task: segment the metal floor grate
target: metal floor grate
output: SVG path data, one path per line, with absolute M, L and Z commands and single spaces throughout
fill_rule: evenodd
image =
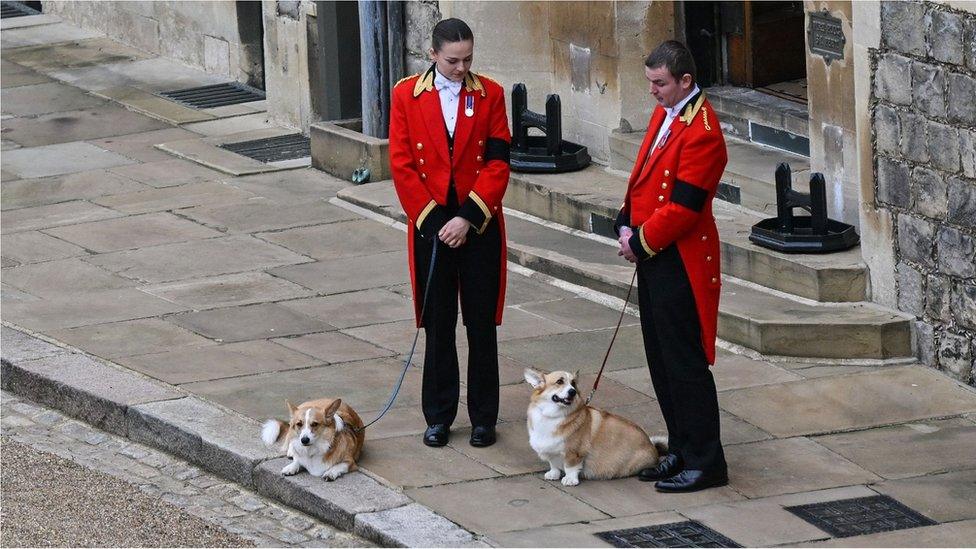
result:
M 224 83 L 164 92 L 160 92 L 159 95 L 196 109 L 205 109 L 262 100 L 267 96 L 263 91 L 235 82 Z
M 310 157 L 310 139 L 302 134 L 291 134 L 276 137 L 219 145 L 224 149 L 265 163 Z
M 888 496 L 874 496 L 787 507 L 787 510 L 835 537 L 839 538 L 933 525 L 937 523 Z
M 729 539 L 695 520 L 682 522 L 596 533 L 596 536 L 616 547 L 626 548 L 633 547 L 643 548 L 648 547 L 742 547 Z
M 0 19 L 36 15 L 42 13 L 34 9 L 19 2 L 5 1 L 0 3 Z

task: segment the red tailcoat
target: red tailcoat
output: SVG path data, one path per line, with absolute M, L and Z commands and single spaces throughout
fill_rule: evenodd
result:
M 494 80 L 468 72 L 460 93 L 454 136 L 453 158 L 449 151 L 446 129 L 438 92 L 434 86 L 434 65 L 424 73 L 403 79 L 393 88 L 389 135 L 389 153 L 395 189 L 408 219 L 408 246 L 410 271 L 418 326 L 422 324 L 420 313 L 422 298 L 419 294 L 414 259 L 414 225 L 419 229 L 442 213 L 437 207 L 446 205 L 450 183 L 453 178 L 460 208 L 458 214 L 472 222 L 473 227 L 480 235 L 493 217 L 497 218 L 502 238 L 501 275 L 495 322 L 500 325 L 504 306 L 507 255 L 502 201 L 509 179 L 509 147 L 511 140 L 504 98 L 504 89 Z
M 714 364 L 718 309 L 721 284 L 719 236 L 712 212 L 712 201 L 727 162 L 727 151 L 717 115 L 701 93 L 689 101 L 682 113 L 673 120 L 669 131 L 657 146 L 650 150 L 667 113 L 659 104 L 653 113 L 634 168 L 630 177 L 626 196 L 618 223 L 639 227 L 629 244 L 641 261 L 676 243 L 691 285 L 701 326 L 702 343 L 709 364 Z

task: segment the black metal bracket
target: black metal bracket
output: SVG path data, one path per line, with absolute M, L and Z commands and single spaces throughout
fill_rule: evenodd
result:
M 511 167 L 515 172 L 554 173 L 580 170 L 588 166 L 591 160 L 586 147 L 562 140 L 561 103 L 559 95 L 551 94 L 547 97 L 545 115 L 528 110 L 526 86 L 522 83 L 518 83 L 513 86 L 512 95 L 512 132 Z M 544 132 L 545 136 L 529 136 L 530 128 L 536 128 Z
M 822 173 L 811 174 L 809 193 L 803 193 L 792 189 L 791 167 L 787 164 L 782 162 L 777 168 L 775 176 L 777 207 L 777 217 L 765 219 L 753 225 L 749 239 L 755 244 L 785 253 L 825 253 L 845 250 L 857 245 L 860 240 L 853 225 L 827 218 L 826 184 Z M 794 216 L 793 212 L 794 208 L 800 208 L 809 212 L 810 216 Z

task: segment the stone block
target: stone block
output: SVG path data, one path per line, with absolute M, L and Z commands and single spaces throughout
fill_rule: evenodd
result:
M 968 75 L 952 73 L 948 78 L 948 118 L 951 123 L 956 123 L 971 127 L 976 125 L 976 89 L 976 78 Z
M 973 71 L 976 71 L 976 18 L 970 17 L 964 24 L 964 54 L 966 67 Z
M 910 178 L 908 165 L 895 161 L 887 157 L 878 157 L 878 200 L 891 205 L 907 209 L 911 206 Z
M 934 328 L 931 324 L 924 321 L 915 321 L 916 347 L 916 353 L 921 363 L 934 367 L 936 364 L 936 358 Z
M 925 56 L 927 48 L 925 37 L 928 17 L 925 5 L 920 3 L 900 2 L 883 2 L 881 6 L 881 35 L 883 43 L 892 49 L 919 56 Z
M 926 123 L 928 154 L 932 166 L 936 168 L 951 172 L 959 171 L 960 159 L 959 136 L 956 127 L 930 121 Z
M 925 220 L 900 213 L 897 217 L 898 231 L 898 243 L 901 257 L 930 268 L 934 267 L 933 252 L 932 254 L 935 236 L 935 225 Z
M 334 123 L 323 122 L 311 125 L 310 130 L 312 165 L 317 168 L 342 179 L 349 180 L 356 169 L 365 168 L 370 171 L 370 181 L 378 181 L 392 178 L 389 166 L 389 140 L 365 135 Z
M 970 330 L 976 330 L 976 283 L 964 282 L 960 282 L 953 287 L 952 296 L 952 308 L 955 319 L 958 324 Z
M 939 345 L 939 365 L 945 370 L 961 381 L 968 383 L 972 380 L 972 334 L 956 334 L 948 331 L 941 334 Z
M 196 397 L 181 398 L 129 407 L 126 417 L 129 438 L 163 450 L 188 460 L 221 477 L 246 485 L 252 485 L 252 472 L 259 463 L 279 455 L 276 451 L 266 448 L 260 439 L 260 425 L 255 421 L 232 414 Z
M 976 178 L 976 131 L 968 131 L 964 129 L 959 130 L 962 171 L 965 176 L 971 178 Z
M 948 222 L 972 229 L 976 226 L 976 182 L 965 180 L 959 177 L 951 177 L 948 181 Z
M 932 57 L 943 62 L 958 65 L 963 65 L 965 54 L 963 44 L 964 25 L 962 17 L 955 13 L 939 10 L 932 10 L 929 37 L 930 50 Z
M 936 242 L 938 262 L 941 271 L 954 276 L 969 278 L 976 276 L 976 239 L 969 234 L 950 227 L 941 227 L 938 232 L 938 236 Z
M 952 317 L 951 304 L 951 293 L 952 285 L 950 279 L 943 275 L 935 274 L 931 274 L 926 277 L 925 304 L 925 314 L 935 319 L 940 319 L 947 322 Z
M 205 35 L 203 38 L 204 44 L 204 67 L 207 72 L 223 75 L 228 75 L 230 72 L 230 50 L 228 42 L 224 40 Z
M 66 414 L 91 424 L 100 429 L 124 436 L 127 432 L 126 411 L 134 405 L 160 400 L 176 398 L 181 395 L 178 391 L 128 372 L 97 362 L 83 354 L 66 354 L 17 363 L 3 362 L 2 379 L 4 389 L 12 390 L 32 400 L 55 408 Z
M 475 541 L 471 533 L 425 507 L 416 503 L 384 511 L 356 515 L 355 534 L 377 541 L 386 546 L 411 547 L 457 547 Z
M 901 130 L 901 139 L 900 143 L 901 153 L 904 157 L 919 163 L 926 163 L 929 159 L 929 144 L 926 137 L 926 119 L 918 115 L 906 112 L 899 112 L 899 122 Z
M 919 167 L 913 171 L 913 180 L 912 193 L 914 201 L 914 208 L 916 212 L 934 219 L 941 220 L 946 217 L 948 199 L 947 195 L 948 189 L 947 183 L 941 173 L 933 170 Z
M 945 119 L 946 115 L 946 80 L 944 71 L 940 66 L 919 62 L 913 62 L 911 72 L 914 107 L 927 116 L 934 118 Z
M 902 153 L 899 147 L 900 135 L 900 121 L 899 112 L 885 105 L 878 105 L 875 109 L 875 122 L 876 142 L 878 153 L 881 153 L 898 156 Z
M 875 74 L 875 87 L 874 92 L 877 98 L 901 105 L 912 105 L 912 63 L 909 58 L 893 53 L 889 53 L 879 56 L 877 70 Z
M 281 469 L 291 461 L 287 457 L 262 463 L 254 470 L 254 485 L 258 492 L 264 496 L 276 499 L 288 505 L 346 530 L 353 530 L 356 514 L 382 511 L 410 504 L 411 500 L 403 494 L 386 487 L 362 473 L 355 472 L 344 475 L 331 483 L 318 477 L 313 477 L 306 472 L 286 477 L 281 474 Z
M 924 307 L 925 285 L 925 277 L 918 271 L 906 263 L 899 263 L 897 267 L 898 281 L 898 308 L 903 311 L 919 316 L 923 315 Z
M 15 329 L 4 326 L 0 329 L 0 348 L 2 348 L 2 358 L 6 361 L 16 364 L 26 361 L 62 354 L 69 353 L 68 349 L 59 347 Z

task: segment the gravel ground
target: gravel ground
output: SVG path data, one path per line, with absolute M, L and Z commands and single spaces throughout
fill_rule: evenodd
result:
M 41 452 L 3 437 L 0 441 L 0 483 L 2 487 L 0 502 L 0 543 L 4 547 L 63 546 L 154 547 L 163 546 L 254 547 L 253 543 L 183 511 L 175 506 L 146 495 L 130 484 L 51 454 Z

